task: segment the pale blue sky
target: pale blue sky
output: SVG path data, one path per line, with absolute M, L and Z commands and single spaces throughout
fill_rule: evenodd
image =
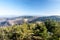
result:
M 36 16 L 43 16 L 56 15 L 60 15 L 60 0 L 0 0 L 0 16 L 2 17 L 15 16 L 29 15 Z

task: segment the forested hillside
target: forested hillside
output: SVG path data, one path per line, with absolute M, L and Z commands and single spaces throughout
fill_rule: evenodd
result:
M 33 23 L 38 21 L 45 22 L 47 20 L 45 19 L 50 19 L 55 21 L 60 22 L 60 16 L 18 16 L 20 17 L 16 17 L 8 18 L 10 17 L 6 18 L 0 18 L 0 26 L 8 26 L 18 24 L 22 24 L 26 21 L 28 23 Z
M 24 23 L 20 25 L 16 25 L 5 27 L 0 27 L 0 40 L 60 40 L 60 23 L 52 20 L 47 20 L 43 23 L 44 22 L 40 23 Z

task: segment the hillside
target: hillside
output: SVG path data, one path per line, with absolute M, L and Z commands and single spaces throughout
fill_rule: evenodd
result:
M 21 25 L 16 25 L 5 27 L 0 27 L 0 40 L 60 40 L 60 24 L 58 22 L 54 21 L 51 20 L 50 22 L 50 20 L 42 23 L 32 23 L 26 24 L 28 23 L 24 23 Z
M 58 22 L 60 22 L 60 16 L 42 16 L 42 17 L 37 17 L 37 16 L 19 16 L 19 17 L 12 17 L 12 18 L 0 18 L 0 19 L 2 19 L 2 20 L 0 20 L 0 26 L 9 26 L 9 25 L 15 25 L 15 24 L 23 24 L 24 22 L 27 22 L 27 23 L 33 23 L 33 22 L 40 21 L 42 22 L 46 21 L 46 19 L 51 19 L 51 20 L 54 20 Z M 3 22 L 2 20 L 4 20 Z

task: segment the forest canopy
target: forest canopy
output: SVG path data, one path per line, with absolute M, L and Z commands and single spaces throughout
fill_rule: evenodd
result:
M 60 22 L 58 22 L 51 20 L 46 20 L 45 22 L 39 23 L 24 23 L 21 25 L 16 25 L 5 27 L 0 27 L 0 40 L 60 40 Z

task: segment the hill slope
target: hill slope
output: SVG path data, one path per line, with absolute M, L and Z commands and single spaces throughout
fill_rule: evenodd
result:
M 34 16 L 18 16 L 20 17 L 8 18 L 4 18 L 3 21 L 4 19 L 3 23 L 0 19 L 0 26 L 3 26 L 15 24 L 20 24 L 24 23 L 25 19 L 27 19 L 27 21 L 25 22 L 29 23 L 33 22 L 40 21 L 44 22 L 46 19 L 50 19 L 60 22 L 60 16 L 44 16 L 40 17 Z

